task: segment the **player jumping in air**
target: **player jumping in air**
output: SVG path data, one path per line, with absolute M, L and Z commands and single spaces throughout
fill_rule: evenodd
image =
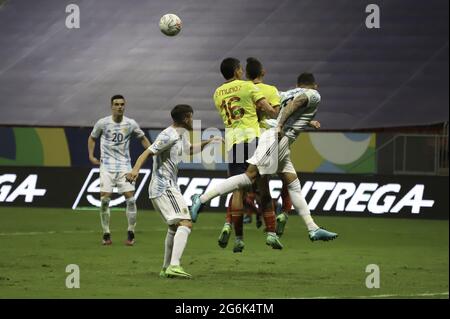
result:
M 201 196 L 197 194 L 192 196 L 191 217 L 195 222 L 202 205 L 217 196 L 226 194 L 236 189 L 250 186 L 256 179 L 258 175 L 264 176 L 278 173 L 286 184 L 294 207 L 298 214 L 303 218 L 309 233 L 310 241 L 322 240 L 327 241 L 337 238 L 338 234 L 326 230 L 315 224 L 305 199 L 301 193 L 301 186 L 290 158 L 289 145 L 293 143 L 301 132 L 307 127 L 316 114 L 318 105 L 320 101 L 320 95 L 313 75 L 309 73 L 302 73 L 297 80 L 297 88 L 283 93 L 281 97 L 281 108 L 276 128 L 265 131 L 261 136 L 259 144 L 254 155 L 248 160 L 249 166 L 245 173 L 231 177 L 210 190 Z M 269 201 L 266 197 L 265 202 Z
M 193 120 L 193 108 L 188 105 L 176 105 L 170 113 L 174 123 L 160 133 L 153 144 L 140 155 L 132 171 L 127 175 L 127 179 L 132 182 L 136 181 L 140 169 L 149 156 L 153 156 L 153 172 L 149 187 L 149 196 L 154 207 L 161 215 L 168 227 L 165 242 L 165 250 L 163 266 L 160 273 L 161 277 L 191 278 L 190 274 L 184 271 L 180 264 L 181 258 L 191 231 L 192 225 L 188 207 L 181 193 L 177 183 L 178 165 L 182 159 L 183 155 L 198 153 L 208 144 L 212 142 L 222 142 L 222 137 L 215 137 L 195 145 L 190 145 L 188 131 L 192 130 Z
M 274 108 L 278 109 L 280 105 L 280 94 L 275 86 L 273 86 L 263 83 L 263 80 L 266 72 L 260 61 L 251 57 L 247 59 L 246 73 L 246 77 L 262 90 L 263 93 Z M 284 231 L 292 205 L 286 183 L 283 182 L 281 193 L 282 204 L 277 215 L 276 222 L 276 234 L 280 237 L 283 235 Z M 259 121 L 261 129 L 267 130 L 273 126 L 276 126 L 276 120 L 270 119 L 265 113 L 259 113 Z M 312 120 L 307 125 L 313 128 L 320 128 L 320 122 Z
M 238 59 L 234 58 L 225 58 L 220 65 L 220 70 L 225 80 L 223 84 L 216 89 L 213 97 L 215 105 L 223 120 L 226 131 L 225 137 L 228 156 L 228 172 L 229 176 L 233 176 L 241 174 L 245 172 L 248 166 L 246 161 L 251 154 L 251 148 L 256 149 L 256 143 L 260 134 L 260 130 L 257 113 L 258 110 L 265 112 L 275 118 L 278 112 L 269 104 L 264 95 L 258 87 L 251 82 L 241 80 L 243 74 L 243 70 Z M 243 202 L 245 193 L 243 189 L 236 188 L 233 193 L 231 205 L 231 218 L 235 227 L 235 233 L 236 237 L 233 252 L 242 252 L 245 245 L 243 239 Z M 275 233 L 275 212 L 273 215 L 267 214 L 265 216 L 268 234 L 267 243 L 274 247 L 281 247 L 278 237 Z M 222 247 L 226 246 L 232 228 L 228 225 L 219 239 L 219 243 Z
M 111 104 L 112 116 L 107 116 L 97 121 L 88 139 L 88 148 L 89 158 L 92 164 L 96 165 L 100 165 L 100 182 L 101 202 L 100 213 L 103 232 L 102 245 L 112 245 L 110 226 L 110 212 L 109 205 L 113 191 L 113 187 L 117 186 L 119 194 L 123 194 L 126 199 L 126 214 L 128 221 L 128 228 L 126 244 L 130 246 L 134 245 L 135 241 L 135 230 L 137 210 L 134 196 L 135 186 L 126 180 L 126 173 L 131 170 L 131 161 L 129 151 L 130 140 L 132 135 L 141 140 L 142 147 L 147 148 L 151 145 L 144 133 L 139 127 L 135 120 L 128 118 L 124 116 L 125 106 L 125 98 L 121 95 L 114 95 L 111 99 Z M 96 141 L 101 135 L 101 154 L 100 161 L 94 156 L 94 152 Z

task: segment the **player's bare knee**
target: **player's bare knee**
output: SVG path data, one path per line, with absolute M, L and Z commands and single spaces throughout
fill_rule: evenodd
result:
M 291 183 L 297 179 L 298 179 L 298 176 L 296 174 L 288 173 L 281 173 L 280 176 L 284 184 L 285 183 L 287 185 Z
M 192 224 L 191 220 L 182 220 L 177 224 L 180 226 L 184 226 L 190 228 L 188 229 L 192 229 Z
M 134 199 L 134 192 L 125 192 L 123 193 L 124 197 L 128 200 L 129 199 Z
M 247 170 L 245 174 L 246 174 L 249 179 L 250 179 L 252 183 L 255 183 L 256 179 L 258 175 L 258 171 L 256 166 L 250 165 Z

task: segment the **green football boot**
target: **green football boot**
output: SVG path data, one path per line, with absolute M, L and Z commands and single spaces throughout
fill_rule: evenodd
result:
M 266 244 L 270 246 L 274 249 L 280 249 L 280 251 L 283 247 L 282 243 L 280 241 L 278 236 L 274 233 L 268 233 L 266 239 Z
M 221 248 L 225 248 L 227 245 L 230 238 L 231 232 L 231 226 L 229 223 L 225 223 L 225 224 L 223 227 L 218 240 L 218 244 Z
M 284 231 L 288 218 L 287 214 L 286 214 L 283 212 L 281 212 L 276 218 L 276 234 L 280 237 L 283 235 Z
M 161 278 L 167 278 L 169 277 L 166 272 L 166 268 L 163 267 L 160 272 L 159 275 Z
M 180 266 L 171 265 L 166 269 L 165 274 L 170 278 L 179 278 L 188 279 L 192 278 L 192 275 L 184 271 L 184 269 Z

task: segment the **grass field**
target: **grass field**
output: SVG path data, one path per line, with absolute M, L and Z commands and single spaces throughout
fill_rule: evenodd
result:
M 100 246 L 101 236 L 99 214 L 93 211 L 76 212 L 62 209 L 4 208 L 0 209 L 0 298 L 314 298 L 318 297 L 341 298 L 355 297 L 432 298 L 448 298 L 449 274 L 449 221 L 316 217 L 318 223 L 341 234 L 336 241 L 310 243 L 300 218 L 296 216 L 290 218 L 282 241 L 285 247 L 282 251 L 274 251 L 264 244 L 264 234 L 252 224 L 245 226 L 246 248 L 242 254 L 232 253 L 232 241 L 225 250 L 218 247 L 217 238 L 223 223 L 224 214 L 202 214 L 190 237 L 182 262 L 185 269 L 194 276 L 192 280 L 162 279 L 158 276 L 161 267 L 166 229 L 159 215 L 151 211 L 139 211 L 136 236 L 137 244 L 133 247 L 125 247 L 126 219 L 123 212 L 112 212 L 111 223 L 113 246 L 107 247 Z M 68 264 L 76 264 L 80 267 L 81 289 L 66 289 L 65 282 L 67 274 L 65 270 Z M 380 267 L 381 288 L 368 290 L 365 285 L 367 264 L 376 264 Z

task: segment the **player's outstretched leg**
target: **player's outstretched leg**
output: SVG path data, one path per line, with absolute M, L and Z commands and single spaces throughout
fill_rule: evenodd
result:
M 192 205 L 190 211 L 192 222 L 196 222 L 202 205 L 214 198 L 218 196 L 227 194 L 240 188 L 248 187 L 252 185 L 252 180 L 244 173 L 227 178 L 226 180 L 217 185 L 207 192 L 201 196 L 196 194 L 191 197 Z

